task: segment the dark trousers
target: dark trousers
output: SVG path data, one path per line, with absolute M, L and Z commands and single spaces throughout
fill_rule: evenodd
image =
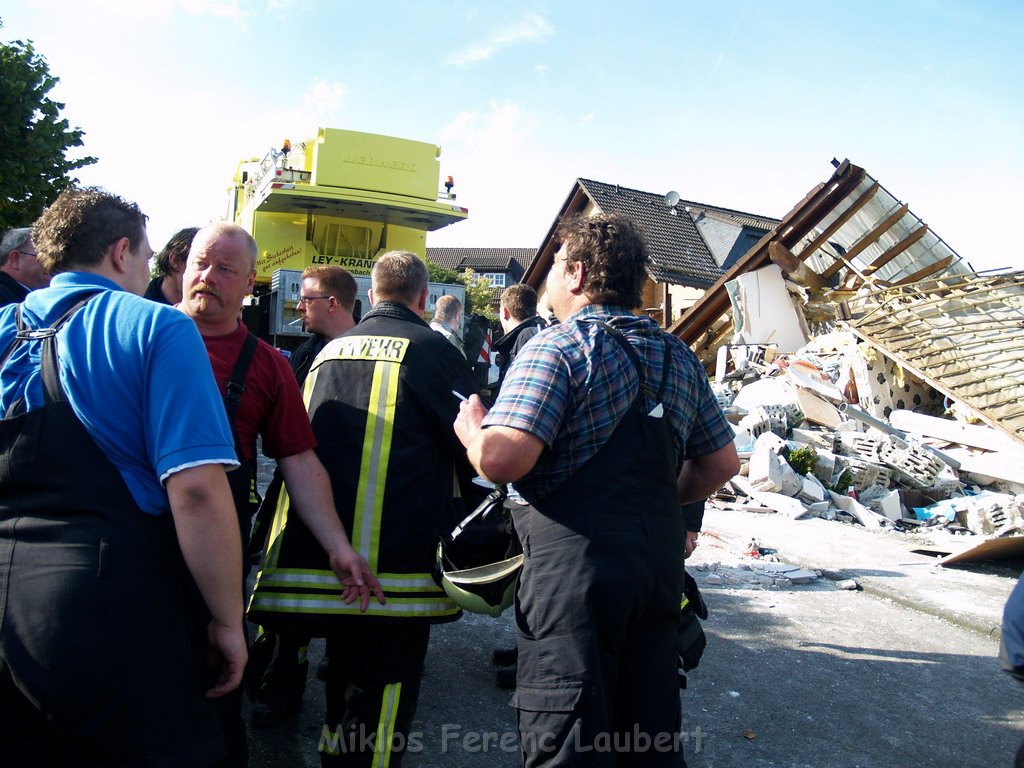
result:
M 410 744 L 409 732 L 416 708 L 430 632 L 430 624 L 410 622 L 410 627 L 397 622 L 376 624 L 357 620 L 345 624 L 344 628 L 326 638 L 330 666 L 326 685 L 327 703 L 326 721 L 319 745 L 323 767 L 362 768 L 373 765 L 387 765 L 391 768 L 400 768 L 403 755 Z
M 106 530 L 90 541 L 90 527 L 81 521 L 21 517 L 0 524 L 0 767 L 37 768 L 56 766 L 107 768 L 147 765 L 194 767 L 212 765 L 225 751 L 210 700 L 204 698 L 201 661 L 205 661 L 205 633 L 186 617 L 180 574 L 168 549 L 151 547 L 139 537 L 125 540 Z M 136 512 L 138 526 L 157 526 L 160 522 Z
M 640 515 L 595 513 L 577 520 L 571 528 L 534 511 L 515 519 L 527 557 L 518 587 L 516 605 L 519 657 L 517 688 L 514 698 L 526 768 L 561 766 L 609 767 L 614 766 L 685 766 L 680 744 L 681 715 L 677 677 L 677 634 L 682 563 L 679 523 L 664 525 Z

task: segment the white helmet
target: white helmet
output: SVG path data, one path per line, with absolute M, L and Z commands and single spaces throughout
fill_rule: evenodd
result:
M 436 575 L 438 582 L 453 601 L 467 611 L 496 617 L 513 602 L 517 578 L 524 561 L 521 545 L 504 508 L 507 492 L 503 486 L 499 486 L 447 536 L 439 540 L 436 556 Z

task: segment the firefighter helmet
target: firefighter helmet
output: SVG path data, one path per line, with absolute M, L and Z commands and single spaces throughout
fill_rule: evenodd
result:
M 504 506 L 507 494 L 503 486 L 499 486 L 447 536 L 441 538 L 437 546 L 435 577 L 440 585 L 454 602 L 465 610 L 495 617 L 512 604 L 518 575 L 524 560 L 521 546 Z

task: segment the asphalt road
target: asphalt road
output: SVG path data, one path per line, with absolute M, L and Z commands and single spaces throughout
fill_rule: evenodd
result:
M 710 641 L 700 667 L 691 673 L 689 689 L 682 692 L 687 761 L 692 768 L 720 766 L 819 768 L 995 767 L 1011 765 L 1013 752 L 1024 737 L 1024 689 L 1001 673 L 995 660 L 996 640 L 866 593 L 837 590 L 827 579 L 815 584 L 771 591 L 705 588 L 712 615 L 705 625 Z M 496 619 L 474 616 L 434 629 L 414 732 L 420 749 L 406 758 L 404 766 L 448 768 L 520 765 L 508 692 L 496 688 L 489 659 L 491 648 L 507 643 L 513 634 L 510 615 Z M 323 686 L 311 677 L 302 711 L 271 730 L 251 730 L 252 767 L 283 768 L 319 765 L 316 750 L 321 728 Z M 322 642 L 315 642 L 314 661 L 322 654 Z
M 941 569 L 912 560 L 897 539 L 839 523 L 794 523 L 775 516 L 714 512 L 704 520 L 707 533 L 690 564 L 742 561 L 737 554 L 751 535 L 802 558 L 804 567 L 819 567 L 862 578 L 868 591 L 844 591 L 824 577 L 811 584 L 767 590 L 706 585 L 708 572 L 692 567 L 712 613 L 704 624 L 710 644 L 682 696 L 686 757 L 690 768 L 992 768 L 1013 765 L 1013 754 L 1024 738 L 1024 688 L 1000 671 L 996 658 L 998 612 L 1018 572 L 1002 566 Z M 405 768 L 483 768 L 521 765 L 508 693 L 494 685 L 491 649 L 513 642 L 513 619 L 510 611 L 498 619 L 472 615 L 434 629 L 414 729 L 416 748 L 403 762 Z M 316 749 L 322 730 L 323 684 L 311 674 L 302 709 L 271 730 L 250 729 L 251 768 L 300 768 L 320 766 Z M 323 654 L 323 640 L 313 641 L 311 670 Z M 963 621 L 972 605 L 977 617 Z

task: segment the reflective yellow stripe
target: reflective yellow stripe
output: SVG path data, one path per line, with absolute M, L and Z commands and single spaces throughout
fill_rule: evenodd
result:
M 680 606 L 680 610 L 684 609 L 688 606 L 689 602 L 689 598 L 688 597 L 684 595 L 681 602 Z
M 281 546 L 281 537 L 286 525 L 290 508 L 290 497 L 282 483 L 280 490 L 271 523 L 271 527 L 268 536 L 268 542 L 262 570 L 275 568 L 279 558 Z
M 317 615 L 357 615 L 388 617 L 439 617 L 455 615 L 459 609 L 444 593 L 437 597 L 427 596 L 403 597 L 389 596 L 385 605 L 380 605 L 372 596 L 365 615 L 360 613 L 358 600 L 347 606 L 338 595 L 322 595 L 298 593 L 267 593 L 255 592 L 251 598 L 249 610 L 283 613 L 301 613 Z
M 378 566 L 380 527 L 397 401 L 400 365 L 392 362 L 377 361 L 374 366 L 361 459 L 359 484 L 356 493 L 352 539 L 357 549 L 366 559 L 371 569 L 376 571 Z
M 302 392 L 304 403 L 308 411 L 310 400 L 319 371 L 319 362 L 322 358 L 323 349 L 320 354 L 316 357 L 304 381 Z
M 274 568 L 267 566 L 261 571 L 259 583 L 261 587 L 270 586 L 302 586 L 312 588 L 321 587 L 333 592 L 340 592 L 340 586 L 336 576 L 332 572 L 320 570 L 289 568 Z M 429 574 L 419 573 L 417 574 L 378 574 L 378 580 L 385 591 L 392 592 L 441 591 Z
M 381 713 L 377 730 L 374 755 L 372 765 L 376 768 L 388 768 L 389 763 L 401 692 L 401 683 L 395 683 L 385 686 L 382 697 Z

